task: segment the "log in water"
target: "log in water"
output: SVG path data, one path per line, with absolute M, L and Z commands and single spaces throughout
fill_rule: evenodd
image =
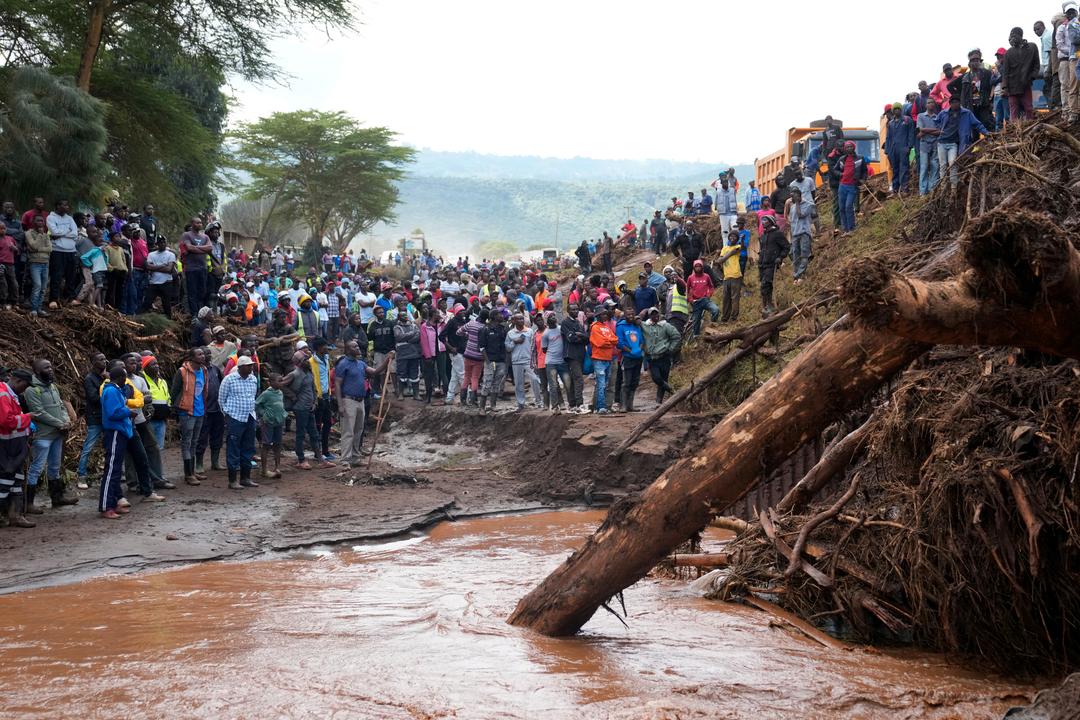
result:
M 830 650 L 786 629 L 772 627 L 767 613 L 692 597 L 682 582 L 648 579 L 625 592 L 629 629 L 601 611 L 576 638 L 546 639 L 503 622 L 520 595 L 553 569 L 601 521 L 601 512 L 559 512 L 472 520 L 438 526 L 430 533 L 378 545 L 311 551 L 283 559 L 191 566 L 174 570 L 98 580 L 0 597 L 0 679 L 6 691 L 0 705 L 4 718 L 276 718 L 283 717 L 402 718 L 451 716 L 461 718 L 662 718 L 669 717 L 874 718 L 996 717 L 1034 690 L 950 665 L 941 657 L 928 654 Z

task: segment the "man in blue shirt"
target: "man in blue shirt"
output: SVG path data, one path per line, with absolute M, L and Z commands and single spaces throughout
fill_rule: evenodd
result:
M 638 277 L 639 285 L 633 292 L 633 300 L 635 308 L 635 314 L 639 315 L 643 311 L 659 304 L 657 292 L 649 283 L 649 275 L 645 272 L 641 272 Z
M 338 403 L 341 439 L 340 458 L 339 462 L 344 466 L 349 467 L 359 463 L 362 453 L 363 434 L 366 417 L 365 401 L 367 397 L 367 380 L 372 377 L 381 376 L 395 356 L 395 352 L 391 351 L 385 355 L 378 368 L 371 368 L 362 360 L 359 346 L 354 339 L 345 344 L 345 354 L 335 365 L 334 395 Z
M 937 151 L 936 117 L 938 113 L 938 106 L 935 100 L 929 98 L 925 100 L 926 110 L 918 115 L 916 124 L 919 147 L 919 181 L 920 195 L 927 195 L 937 183 L 939 178 L 939 171 Z
M 755 212 L 761 209 L 761 192 L 757 189 L 755 181 L 751 180 L 749 183 L 749 188 L 746 193 L 745 202 L 746 210 L 749 212 Z
M 944 176 L 945 168 L 949 169 L 950 181 L 954 189 L 958 184 L 958 172 L 955 165 L 958 154 L 963 153 L 971 143 L 973 130 L 977 130 L 984 135 L 988 135 L 989 131 L 985 127 L 974 115 L 971 111 L 961 107 L 960 98 L 954 95 L 949 99 L 949 109 L 939 113 L 935 120 L 937 132 L 937 149 L 940 175 Z
M 891 192 L 895 194 L 906 192 L 908 187 L 910 150 L 914 147 L 914 126 L 910 117 L 903 114 L 902 107 L 899 103 L 895 103 L 892 107 L 887 127 L 886 141 L 883 146 L 886 152 L 892 172 Z
M 701 196 L 698 204 L 697 213 L 699 215 L 710 215 L 712 211 L 713 201 L 711 196 L 706 188 L 701 188 Z
M 627 315 L 617 323 L 616 329 L 617 345 L 622 354 L 621 359 L 623 377 L 622 392 L 622 409 L 626 412 L 634 412 L 634 397 L 639 383 L 641 370 L 644 358 L 643 335 L 638 317 Z M 655 295 L 654 291 L 646 287 L 651 292 Z

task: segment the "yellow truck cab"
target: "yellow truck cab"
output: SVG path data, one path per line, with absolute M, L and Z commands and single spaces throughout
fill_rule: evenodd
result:
M 769 195 L 776 189 L 775 180 L 776 176 L 781 173 L 794 156 L 803 165 L 816 149 L 818 153 L 823 140 L 824 121 L 811 123 L 809 127 L 789 128 L 784 146 L 772 154 L 755 160 L 755 178 L 757 186 L 763 195 Z M 876 130 L 852 127 L 843 127 L 844 141 L 851 140 L 856 143 L 856 153 L 869 158 L 872 171 L 876 173 L 881 171 L 880 133 Z M 819 166 L 820 171 L 825 171 L 825 158 L 821 156 Z M 822 176 L 819 172 L 815 178 L 817 184 L 822 185 Z

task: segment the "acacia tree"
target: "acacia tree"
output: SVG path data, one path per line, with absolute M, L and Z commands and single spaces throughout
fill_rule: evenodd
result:
M 384 127 L 364 128 L 343 112 L 304 111 L 278 112 L 252 123 L 241 125 L 234 134 L 236 166 L 252 175 L 252 181 L 244 194 L 248 199 L 270 198 L 277 212 L 289 213 L 308 227 L 309 237 L 306 252 L 309 260 L 321 255 L 324 238 L 329 238 L 338 253 L 354 238 L 379 223 L 394 219 L 393 210 L 398 201 L 397 182 L 403 178 L 405 166 L 413 160 L 414 150 L 393 143 L 396 134 Z

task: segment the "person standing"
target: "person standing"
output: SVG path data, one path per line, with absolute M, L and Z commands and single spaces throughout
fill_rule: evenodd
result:
M 298 350 L 293 357 L 294 370 L 285 378 L 291 390 L 292 408 L 296 421 L 294 448 L 296 458 L 295 469 L 310 470 L 313 466 L 305 460 L 305 435 L 309 442 L 316 464 L 324 468 L 333 467 L 332 463 L 323 459 L 320 450 L 320 444 L 315 419 L 316 398 L 315 380 L 307 354 Z
M 152 312 L 155 299 L 160 299 L 162 312 L 167 317 L 171 316 L 173 289 L 172 285 L 176 275 L 176 256 L 167 246 L 166 237 L 157 235 L 153 251 L 146 256 L 145 269 L 149 274 L 147 288 L 141 312 Z
M 1054 36 L 1058 61 L 1058 72 L 1061 88 L 1061 103 L 1064 110 L 1065 117 L 1068 122 L 1073 122 L 1080 118 L 1080 81 L 1077 74 L 1077 68 L 1080 61 L 1080 53 L 1073 43 L 1074 38 L 1080 31 L 1080 22 L 1078 22 L 1078 3 L 1070 1 L 1063 3 L 1064 20 L 1058 26 Z
M 1040 71 L 1039 48 L 1023 38 L 1023 29 L 1015 26 L 1009 33 L 1009 47 L 999 69 L 1001 74 L 1002 93 L 1008 98 L 1010 119 L 1033 119 L 1032 84 Z
M 190 486 L 200 485 L 206 476 L 197 474 L 195 465 L 196 447 L 204 420 L 207 401 L 207 386 L 205 364 L 205 354 L 202 348 L 194 348 L 189 352 L 189 357 L 176 372 L 170 387 L 170 394 L 174 413 L 177 417 L 181 435 L 181 452 L 184 474 L 184 481 Z
M 32 286 L 31 299 L 31 316 L 49 315 L 42 307 L 44 291 L 49 279 L 53 244 L 47 229 L 45 216 L 35 215 L 31 219 L 32 225 L 26 232 L 26 241 L 28 252 L 28 261 Z
M 261 442 L 261 478 L 280 479 L 281 454 L 283 443 L 283 430 L 287 414 L 281 389 L 281 376 L 276 372 L 271 371 L 268 386 L 256 397 L 256 414 L 259 425 L 259 431 Z M 272 452 L 274 460 L 274 470 L 268 473 L 268 455 Z
M 636 391 L 640 381 L 640 375 L 644 360 L 643 337 L 638 316 L 634 314 L 626 314 L 618 322 L 616 326 L 617 347 L 621 355 L 621 366 L 623 378 L 621 403 L 624 412 L 633 412 Z
M 564 355 L 567 372 L 570 381 L 567 385 L 567 401 L 573 411 L 579 413 L 584 413 L 588 412 L 584 405 L 584 380 L 583 365 L 586 355 L 586 345 L 588 341 L 588 334 L 583 323 L 584 314 L 579 311 L 579 306 L 574 303 L 569 303 L 567 315 L 560 324 L 560 331 L 564 344 Z
M 109 381 L 102 386 L 101 394 L 103 441 L 105 456 L 99 494 L 99 511 L 104 519 L 119 519 L 120 515 L 128 512 L 128 507 L 120 507 L 127 445 L 133 434 L 132 418 L 136 412 L 127 407 L 127 398 L 124 389 L 126 381 L 126 372 L 123 365 L 118 363 L 109 372 Z
M 56 202 L 54 211 L 49 214 L 46 223 L 52 244 L 52 252 L 49 257 L 49 283 L 50 309 L 56 309 L 61 296 L 67 301 L 75 299 L 81 274 L 76 256 L 76 244 L 79 236 L 77 223 L 70 214 L 70 203 L 65 199 L 61 199 Z
M 614 241 L 606 231 L 604 231 L 601 248 L 602 260 L 604 270 L 609 276 L 613 274 L 612 257 L 614 246 Z
M 843 152 L 834 160 L 830 174 L 838 180 L 838 195 L 842 228 L 846 232 L 852 232 L 855 228 L 855 206 L 858 194 L 858 188 L 868 173 L 868 162 L 865 157 L 856 156 L 856 144 L 848 139 L 843 146 Z
M 467 391 L 465 383 L 465 362 L 464 353 L 467 341 L 458 331 L 469 321 L 464 306 L 459 303 L 453 306 L 451 311 L 452 317 L 444 326 L 438 336 L 443 343 L 447 350 L 450 369 L 450 378 L 444 400 L 444 405 L 452 405 L 455 399 L 460 393 L 459 404 L 465 406 L 467 399 Z
M 992 104 L 993 100 L 993 73 L 983 65 L 980 49 L 974 49 L 968 54 L 969 71 L 960 78 L 960 86 L 961 106 L 970 110 L 986 127 L 990 128 L 995 126 Z
M 125 395 L 127 406 L 134 413 L 131 417 L 132 433 L 128 438 L 126 450 L 125 475 L 129 489 L 139 492 L 145 502 L 159 502 L 166 499 L 154 492 L 155 486 L 161 488 L 172 485 L 164 480 L 160 473 L 160 457 L 158 461 L 158 472 L 153 471 L 147 449 L 147 440 L 152 446 L 153 451 L 157 456 L 157 449 L 146 423 L 146 418 L 143 409 L 145 402 L 144 388 L 148 390 L 144 380 L 135 376 L 134 372 L 139 366 L 139 354 L 133 353 L 114 363 L 125 368 L 125 377 L 124 384 L 121 388 Z
M 205 452 L 209 447 L 211 459 L 211 470 L 219 471 L 225 469 L 220 460 L 220 452 L 224 443 L 225 421 L 219 405 L 219 388 L 224 376 L 223 369 L 212 362 L 205 361 L 213 356 L 210 347 L 203 347 L 204 362 L 202 367 L 205 377 L 206 386 L 204 412 L 195 446 L 195 458 L 194 475 L 201 480 L 206 479 L 204 462 Z
M 477 406 L 480 395 L 482 377 L 485 371 L 485 362 L 481 339 L 486 330 L 486 323 L 489 314 L 486 309 L 481 309 L 476 316 L 457 329 L 457 335 L 465 339 L 464 360 L 464 375 L 463 404 Z M 464 311 L 462 315 L 468 315 Z
M 257 483 L 250 479 L 256 434 L 255 404 L 258 391 L 258 380 L 254 373 L 255 363 L 251 357 L 244 355 L 237 358 L 236 370 L 225 377 L 219 389 L 219 404 L 226 418 L 228 428 L 227 459 L 229 478 L 229 489 L 240 489 L 244 487 L 258 487 Z
M 910 117 L 902 113 L 902 106 L 896 102 L 891 109 L 887 127 L 886 141 L 883 146 L 886 152 L 892 172 L 891 193 L 898 194 L 906 192 L 908 187 L 909 173 L 910 152 L 914 145 L 914 126 Z
M 919 185 L 920 195 L 926 196 L 936 186 L 939 179 L 939 169 L 937 151 L 937 143 L 939 132 L 936 126 L 935 119 L 938 113 L 938 107 L 935 101 L 928 99 L 926 105 L 927 110 L 918 115 L 916 124 L 919 147 Z
M 61 470 L 64 442 L 71 428 L 72 419 L 66 402 L 62 400 L 58 389 L 54 382 L 55 376 L 50 360 L 39 358 L 32 363 L 33 378 L 24 395 L 29 410 L 37 427 L 32 443 L 31 463 L 27 477 L 28 486 L 27 509 L 31 514 L 38 514 L 34 504 L 38 482 L 42 472 L 46 472 L 50 497 L 54 508 L 78 503 L 78 498 L 67 493 L 60 474 Z
M 544 355 L 544 370 L 547 380 L 548 403 L 555 414 L 562 410 L 562 395 L 559 384 L 560 377 L 567 391 L 567 404 L 572 403 L 571 392 L 573 385 L 567 368 L 565 356 L 565 344 L 559 323 L 553 314 L 549 314 L 545 320 L 546 327 L 539 337 L 540 350 Z
M 727 174 L 720 177 L 720 185 L 716 192 L 716 210 L 720 218 L 723 237 L 727 237 L 727 235 L 734 226 L 738 213 L 737 197 L 735 188 L 731 187 Z
M 739 313 L 742 292 L 743 276 L 740 260 L 740 254 L 742 247 L 738 230 L 732 230 L 723 248 L 720 259 L 724 277 L 723 288 L 721 322 L 737 321 Z
M 648 312 L 648 321 L 642 325 L 645 353 L 649 362 L 649 372 L 656 388 L 656 401 L 658 405 L 662 404 L 665 393 L 672 393 L 673 389 L 668 382 L 674 356 L 678 352 L 682 339 L 681 332 L 668 322 L 664 321 L 658 308 L 651 308 Z
M 374 365 L 382 366 L 382 360 L 389 354 L 395 350 L 395 324 L 386 318 L 386 309 L 381 305 L 377 305 L 373 311 L 374 319 L 368 326 L 367 335 L 372 342 Z M 372 398 L 378 399 L 385 379 L 381 377 L 376 379 Z
M 760 245 L 759 266 L 760 282 L 763 316 L 767 317 L 775 311 L 773 304 L 773 282 L 776 269 L 790 250 L 790 245 L 783 232 L 778 228 L 774 219 L 768 215 L 762 218 L 765 233 Z
M 91 366 L 89 372 L 83 377 L 83 413 L 86 421 L 87 431 L 82 448 L 77 468 L 77 489 L 88 489 L 87 465 L 90 455 L 94 448 L 101 439 L 103 432 L 100 397 L 101 387 L 107 378 L 107 358 L 103 353 L 97 352 L 91 356 Z
M 25 517 L 26 505 L 21 478 L 21 472 L 29 451 L 29 437 L 33 423 L 33 416 L 23 412 L 18 395 L 26 391 L 32 379 L 29 372 L 16 370 L 7 383 L 0 381 L 0 507 L 3 511 L 0 521 L 9 527 L 32 528 L 37 524 Z
M 0 222 L 0 304 L 10 311 L 19 300 L 19 285 L 16 278 L 15 264 L 19 251 L 15 238 L 8 234 L 6 225 Z
M 207 295 L 208 289 L 208 279 L 207 256 L 212 252 L 212 246 L 208 236 L 202 232 L 203 224 L 200 217 L 192 217 L 189 228 L 181 237 L 180 245 L 186 302 L 189 314 L 195 318 Z
M 314 411 L 315 425 L 319 435 L 322 458 L 327 462 L 336 459 L 330 451 L 329 443 L 332 425 L 331 390 L 331 369 L 332 365 L 328 350 L 329 342 L 323 338 L 316 338 L 311 344 L 312 355 L 308 360 L 308 364 L 311 370 L 316 399 Z
M 419 384 L 421 357 L 420 344 L 420 331 L 408 312 L 402 309 L 397 312 L 397 321 L 393 328 L 395 345 L 397 374 L 398 382 L 396 390 L 398 399 L 405 397 L 411 397 L 418 401 L 422 401 L 419 391 Z M 405 392 L 408 386 L 409 392 Z
M 506 343 L 507 330 L 503 324 L 504 317 L 501 311 L 497 310 L 489 314 L 489 323 L 480 333 L 478 339 L 483 358 L 483 373 L 480 403 L 480 410 L 489 412 L 494 411 L 498 399 L 502 392 L 507 371 L 506 362 Z
M 747 212 L 755 212 L 760 210 L 762 197 L 760 190 L 756 186 L 756 182 L 752 179 L 748 184 L 748 188 L 745 199 L 745 205 Z
M 793 254 L 794 276 L 795 283 L 799 283 L 805 271 L 812 256 L 812 230 L 820 227 L 816 206 L 811 202 L 805 200 L 801 191 L 796 188 L 792 192 L 788 214 Z M 907 155 L 903 161 L 907 162 Z
M 163 375 L 159 364 L 154 356 L 144 356 L 141 361 L 143 376 L 150 390 L 152 411 L 150 421 L 150 427 L 159 452 L 165 449 L 165 438 L 168 420 L 171 413 L 171 400 L 169 384 Z
M 653 252 L 658 255 L 662 253 L 667 243 L 667 225 L 659 210 L 655 210 L 653 219 L 649 223 L 649 231 L 651 239 L 651 245 Z
M 334 374 L 334 395 L 338 403 L 341 432 L 341 442 L 339 464 L 345 467 L 352 467 L 359 463 L 363 454 L 362 447 L 366 415 L 365 404 L 369 380 L 382 376 L 390 362 L 394 361 L 395 354 L 392 350 L 385 356 L 377 367 L 369 367 L 361 357 L 360 348 L 354 339 L 345 343 L 345 355 L 336 362 Z
M 711 314 L 711 321 L 716 322 L 719 317 L 720 310 L 710 298 L 716 289 L 710 274 L 704 272 L 704 265 L 702 260 L 698 259 L 693 261 L 693 272 L 686 278 L 687 296 L 692 308 L 692 332 L 695 337 L 700 334 L 703 314 L 707 311 Z
M 509 358 L 513 374 L 515 389 L 515 395 L 518 411 L 524 410 L 526 401 L 526 381 L 530 372 L 534 342 L 533 329 L 525 327 L 523 315 L 519 313 L 514 315 L 511 321 L 512 327 L 505 336 L 505 350 L 510 354 Z
M 595 320 L 590 327 L 589 340 L 592 350 L 592 357 L 595 380 L 595 405 L 597 414 L 608 414 L 609 410 L 605 406 L 607 390 L 612 360 L 618 341 L 615 332 L 608 326 L 609 314 L 606 309 L 600 309 L 597 313 Z
M 969 110 L 961 107 L 959 98 L 953 97 L 949 101 L 949 109 L 938 114 L 935 123 L 939 131 L 937 143 L 940 176 L 944 177 L 946 169 L 948 169 L 952 186 L 956 188 L 959 181 L 955 165 L 957 157 L 971 144 L 974 130 L 988 136 L 989 132 Z

